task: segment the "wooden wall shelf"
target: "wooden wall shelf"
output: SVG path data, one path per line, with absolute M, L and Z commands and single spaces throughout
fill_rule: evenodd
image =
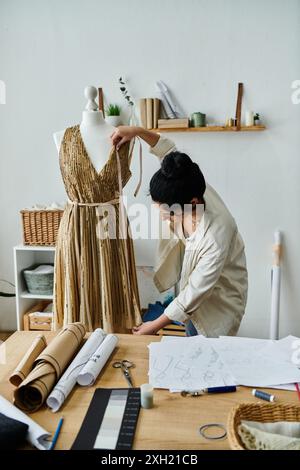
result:
M 241 132 L 262 131 L 266 129 L 266 127 L 262 125 L 258 125 L 256 126 L 241 126 L 240 130 L 237 129 L 237 127 L 214 126 L 197 127 L 181 128 L 158 128 L 148 129 L 155 132 Z

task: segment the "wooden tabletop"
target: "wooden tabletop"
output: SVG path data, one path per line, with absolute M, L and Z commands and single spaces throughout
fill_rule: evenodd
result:
M 212 441 L 207 440 L 200 436 L 198 430 L 201 425 L 209 423 L 222 423 L 226 426 L 228 414 L 232 407 L 242 402 L 257 402 L 256 398 L 252 397 L 250 388 L 240 387 L 236 393 L 209 395 L 195 398 L 191 397 L 182 398 L 179 393 L 173 394 L 166 390 L 154 390 L 155 407 L 150 410 L 141 409 L 134 441 L 134 449 L 155 450 L 166 449 L 182 450 L 229 449 L 228 440 Z M 56 449 L 70 449 L 73 442 L 79 430 L 92 398 L 95 388 L 99 387 L 108 388 L 126 388 L 126 383 L 120 370 L 112 368 L 112 361 L 126 359 L 134 362 L 136 366 L 131 372 L 135 387 L 148 382 L 148 350 L 147 345 L 151 342 L 160 341 L 161 337 L 151 336 L 118 335 L 119 343 L 106 366 L 93 387 L 87 388 L 76 386 L 59 412 L 54 414 L 45 405 L 37 412 L 29 415 L 48 431 L 53 433 L 61 416 L 65 417 L 63 427 L 57 443 Z M 8 381 L 10 375 L 30 345 L 34 338 L 39 332 L 27 332 L 22 331 L 14 333 L 5 343 L 6 347 L 6 364 L 0 364 L 0 394 L 12 402 L 14 388 Z M 273 389 L 278 402 L 298 402 L 297 393 Z M 56 334 L 52 332 L 44 332 L 48 342 Z

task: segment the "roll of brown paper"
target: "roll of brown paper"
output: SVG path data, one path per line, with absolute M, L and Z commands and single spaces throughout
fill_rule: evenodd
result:
M 33 367 L 34 362 L 41 353 L 46 347 L 47 345 L 45 337 L 43 334 L 39 334 L 34 340 L 30 347 L 23 358 L 18 365 L 15 370 L 10 377 L 9 380 L 14 386 L 19 386 L 24 379 L 28 376 Z
M 36 411 L 44 402 L 54 386 L 72 359 L 79 349 L 86 331 L 84 325 L 80 323 L 73 323 L 67 325 L 50 343 L 35 360 L 33 365 L 34 367 L 27 377 L 14 392 L 14 404 L 24 411 L 31 412 Z

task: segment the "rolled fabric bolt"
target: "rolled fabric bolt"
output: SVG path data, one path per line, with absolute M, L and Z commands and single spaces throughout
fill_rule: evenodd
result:
M 141 390 L 141 404 L 142 408 L 147 409 L 153 408 L 153 387 L 151 384 L 145 383 L 147 384 L 142 384 L 140 388 Z
M 253 389 L 252 391 L 252 395 L 256 397 L 270 402 L 274 402 L 275 400 L 275 396 L 267 393 L 256 389 Z

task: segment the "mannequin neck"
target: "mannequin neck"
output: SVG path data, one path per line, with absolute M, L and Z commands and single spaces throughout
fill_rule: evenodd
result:
M 90 111 L 86 110 L 82 112 L 82 117 L 81 126 L 84 127 L 92 127 L 97 126 L 106 125 L 106 123 L 103 117 L 103 115 L 102 111 Z

